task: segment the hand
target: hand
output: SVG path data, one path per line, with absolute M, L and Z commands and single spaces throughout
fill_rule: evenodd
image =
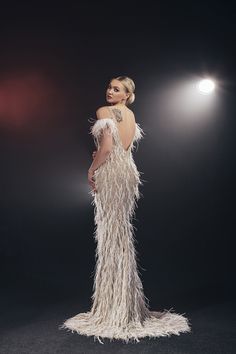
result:
M 92 158 L 94 159 L 96 155 L 97 151 L 94 151 L 92 154 Z
M 94 171 L 89 169 L 88 172 L 88 182 L 89 184 L 92 188 L 94 192 L 97 192 L 95 185 Z

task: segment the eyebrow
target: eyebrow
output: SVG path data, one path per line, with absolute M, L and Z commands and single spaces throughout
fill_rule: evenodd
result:
M 112 87 L 119 88 L 118 86 L 114 86 Z M 109 86 L 112 86 L 110 83 Z

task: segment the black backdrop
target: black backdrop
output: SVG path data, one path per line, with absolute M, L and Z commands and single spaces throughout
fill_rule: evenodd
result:
M 27 301 L 58 301 L 75 298 L 89 302 L 92 291 L 95 245 L 93 238 L 93 212 L 87 179 L 87 171 L 91 162 L 91 155 L 95 147 L 89 132 L 89 117 L 95 117 L 96 108 L 105 104 L 105 89 L 109 79 L 119 75 L 127 75 L 134 79 L 136 86 L 136 100 L 131 108 L 146 134 L 133 156 L 145 182 L 141 189 L 143 197 L 138 203 L 135 220 L 137 247 L 141 275 L 145 291 L 152 307 L 167 307 L 178 304 L 197 306 L 201 303 L 210 303 L 234 296 L 233 282 L 234 238 L 235 124 L 235 62 L 233 45 L 235 38 L 235 13 L 232 7 L 221 2 L 192 2 L 182 1 L 174 4 L 162 1 L 157 4 L 105 3 L 24 4 L 4 5 L 1 14 L 0 92 L 1 156 L 1 275 L 2 294 L 11 294 L 17 303 L 21 297 Z M 218 80 L 217 97 L 217 108 L 204 112 L 201 124 L 181 121 L 181 109 L 189 104 L 188 100 L 182 101 L 169 111 L 171 101 L 160 99 L 168 86 L 208 75 Z M 175 112 L 180 125 L 173 119 Z

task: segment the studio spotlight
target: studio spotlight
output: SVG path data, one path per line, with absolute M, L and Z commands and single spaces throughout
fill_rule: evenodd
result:
M 215 82 L 210 79 L 205 79 L 201 80 L 197 85 L 198 89 L 199 90 L 201 94 L 205 94 L 206 95 L 210 94 L 214 91 L 215 87 Z

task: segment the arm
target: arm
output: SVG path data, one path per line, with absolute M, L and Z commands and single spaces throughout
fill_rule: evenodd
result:
M 89 171 L 93 172 L 94 171 L 100 167 L 106 160 L 110 153 L 109 151 L 104 151 L 101 149 L 100 148 L 97 152 L 95 157 L 89 169 Z
M 109 131 L 108 129 L 104 129 L 101 140 L 100 145 L 100 147 L 96 154 L 96 155 L 89 169 L 90 173 L 94 171 L 102 165 L 106 160 L 110 153 L 112 149 L 113 142 L 112 135 Z M 109 113 L 108 112 L 107 107 L 100 107 L 96 112 L 97 119 L 102 119 L 107 117 Z

